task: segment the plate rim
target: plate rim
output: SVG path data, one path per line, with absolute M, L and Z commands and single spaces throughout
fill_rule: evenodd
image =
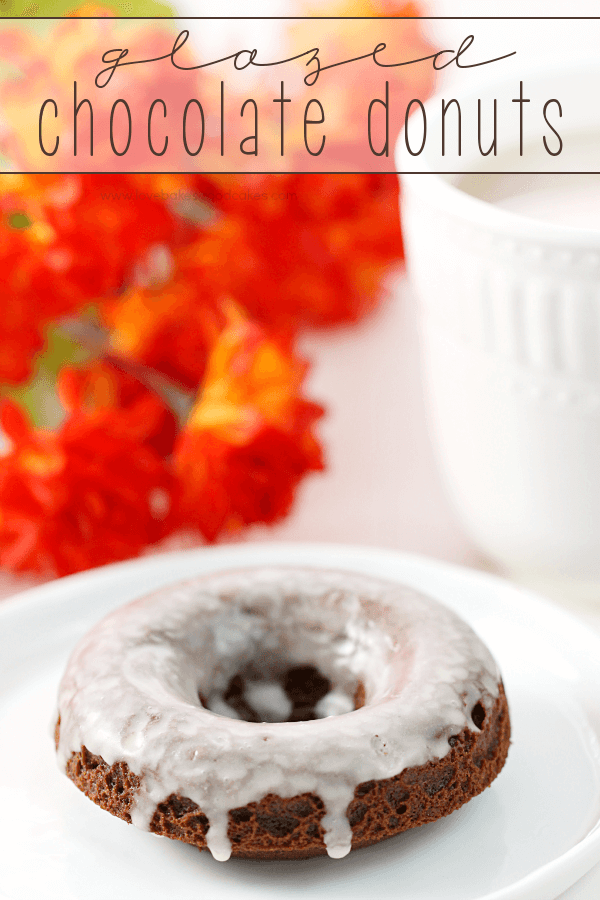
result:
M 0 628 L 4 622 L 33 612 L 39 607 L 49 607 L 62 600 L 72 599 L 72 594 L 91 581 L 96 583 L 127 580 L 141 570 L 149 567 L 161 569 L 171 561 L 197 559 L 200 565 L 213 567 L 222 558 L 235 566 L 235 557 L 249 553 L 298 556 L 307 555 L 316 557 L 312 564 L 330 564 L 333 556 L 347 557 L 343 563 L 351 565 L 351 560 L 366 557 L 375 564 L 378 560 L 435 571 L 442 577 L 448 576 L 459 581 L 464 580 L 508 594 L 511 599 L 519 598 L 529 616 L 543 614 L 552 631 L 562 623 L 600 656 L 600 637 L 592 627 L 555 601 L 492 573 L 433 558 L 426 555 L 366 545 L 322 542 L 252 541 L 171 551 L 131 559 L 80 572 L 28 588 L 0 601 Z M 579 841 L 563 853 L 509 885 L 480 896 L 479 900 L 553 900 L 574 884 L 600 861 L 600 821 Z M 182 579 L 174 566 L 174 582 Z M 270 565 L 258 559 L 256 565 Z M 191 572 L 186 579 L 195 577 Z

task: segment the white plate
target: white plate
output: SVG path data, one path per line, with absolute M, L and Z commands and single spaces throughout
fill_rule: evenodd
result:
M 39 587 L 0 605 L 0 893 L 11 900 L 157 900 L 169 897 L 220 900 L 276 900 L 309 896 L 318 900 L 352 900 L 372 896 L 425 900 L 552 900 L 600 861 L 600 639 L 567 614 L 534 595 L 493 577 L 426 559 L 373 549 L 337 546 L 272 544 L 231 546 L 152 557 L 85 573 Z M 463 615 L 486 641 L 501 664 L 511 710 L 514 737 L 506 767 L 491 788 L 451 816 L 345 858 L 271 863 L 234 860 L 221 864 L 192 847 L 144 833 L 111 816 L 83 797 L 56 768 L 50 732 L 57 684 L 74 641 L 110 609 L 165 583 L 206 571 L 256 564 L 300 564 L 343 567 L 403 581 L 432 594 Z

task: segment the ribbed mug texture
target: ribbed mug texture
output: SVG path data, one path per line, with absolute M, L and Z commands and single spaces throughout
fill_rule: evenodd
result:
M 409 174 L 402 176 L 402 212 L 409 273 L 420 308 L 423 365 L 432 437 L 448 492 L 467 531 L 488 555 L 514 572 L 587 578 L 600 577 L 600 233 L 537 222 L 468 196 L 435 175 Z

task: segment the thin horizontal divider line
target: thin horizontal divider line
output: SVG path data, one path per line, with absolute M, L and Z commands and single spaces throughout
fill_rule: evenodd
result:
M 357 171 L 351 170 L 327 170 L 311 171 L 285 170 L 269 171 L 257 170 L 209 171 L 197 169 L 193 170 L 159 171 L 152 170 L 148 171 L 76 170 L 59 171 L 55 170 L 9 171 L 0 172 L 0 176 L 5 175 L 37 175 L 41 174 L 88 175 L 159 175 L 163 174 L 172 175 L 253 175 L 257 174 L 280 175 L 349 175 L 353 174 L 362 175 L 382 174 L 399 175 L 600 175 L 600 170 L 580 171 L 560 171 L 554 172 L 549 170 L 535 171 L 528 170 L 510 171 L 472 171 L 464 170 L 452 171 L 448 170 L 438 171 L 366 170 Z
M 213 16 L 98 16 L 79 16 L 75 17 L 65 16 L 0 16 L 0 21 L 64 21 L 68 19 L 107 21 L 105 20 L 124 21 L 138 20 L 173 21 L 230 21 L 243 20 L 250 21 L 315 20 L 332 21 L 355 20 L 385 20 L 389 21 L 420 20 L 496 21 L 500 20 L 527 21 L 600 21 L 600 16 L 225 16 L 221 17 Z

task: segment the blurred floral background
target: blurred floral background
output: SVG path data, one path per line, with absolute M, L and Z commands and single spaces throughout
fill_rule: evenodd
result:
M 0 253 L 4 296 L 0 321 L 0 369 L 3 454 L 0 460 L 0 566 L 10 570 L 62 575 L 130 557 L 184 532 L 200 542 L 236 539 L 252 524 L 278 522 L 289 513 L 302 480 L 327 468 L 327 449 L 319 435 L 319 421 L 329 413 L 305 388 L 309 364 L 297 347 L 306 331 L 354 325 L 385 301 L 390 273 L 403 262 L 397 178 L 394 174 L 150 175 L 61 174 L 19 175 L 4 172 L 0 178 Z M 17 141 L 19 101 L 6 78 L 2 90 L 2 147 L 13 168 L 27 170 L 26 148 Z M 42 51 L 13 24 L 1 31 L 4 57 L 53 79 Z M 3 1 L 2 15 L 100 15 L 101 8 L 88 5 L 73 11 L 68 3 Z M 416 15 L 413 3 L 366 0 L 359 4 L 329 4 L 332 15 Z M 395 68 L 390 77 L 405 96 L 425 98 L 432 88 L 430 67 Z M 170 15 L 166 6 L 141 1 L 111 5 L 115 14 Z M 335 57 L 365 51 L 359 27 L 336 37 Z M 407 30 L 410 52 L 429 47 L 416 21 Z M 68 46 L 69 24 L 62 33 Z

